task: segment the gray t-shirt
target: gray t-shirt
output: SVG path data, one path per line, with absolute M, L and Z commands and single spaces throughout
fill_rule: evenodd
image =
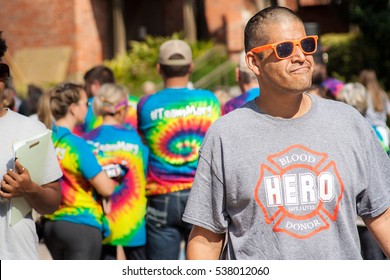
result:
M 10 200 L 6 199 L 0 198 L 0 259 L 19 259 L 23 260 L 38 259 L 38 255 L 37 251 L 38 241 L 35 224 L 30 214 L 11 227 L 9 219 Z M 8 168 L 13 168 L 13 155 L 12 144 L 43 132 L 47 129 L 43 124 L 37 121 L 8 110 L 6 114 L 0 118 L 0 126 L 2 133 L 0 133 L 0 173 L 1 181 Z M 43 180 L 43 184 L 49 183 L 57 180 L 63 175 L 57 159 L 52 143 L 50 143 Z
M 182 220 L 218 233 L 227 233 L 226 259 L 361 259 L 359 241 L 356 224 L 356 215 L 374 217 L 384 212 L 390 205 L 390 161 L 380 144 L 377 137 L 365 119 L 353 108 L 340 102 L 322 99 L 312 96 L 312 107 L 304 116 L 293 119 L 276 118 L 262 113 L 253 101 L 217 120 L 209 129 L 200 151 L 198 168 L 184 215 Z

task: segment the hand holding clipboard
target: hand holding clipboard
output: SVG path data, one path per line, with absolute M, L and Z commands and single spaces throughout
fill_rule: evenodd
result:
M 23 168 L 27 169 L 32 181 L 41 186 L 43 178 L 45 163 L 47 156 L 49 144 L 51 140 L 51 130 L 44 131 L 46 132 L 13 144 L 14 156 L 14 160 L 18 160 L 19 164 L 15 165 L 14 170 L 19 172 L 21 171 L 25 172 Z M 16 197 L 11 199 L 10 226 L 14 225 L 33 210 L 31 206 L 24 197 Z

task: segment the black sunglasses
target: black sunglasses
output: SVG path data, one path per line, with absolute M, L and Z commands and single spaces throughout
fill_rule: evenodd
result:
M 9 67 L 7 64 L 1 63 L 0 64 L 0 81 L 4 82 L 8 80 L 10 76 L 10 72 Z

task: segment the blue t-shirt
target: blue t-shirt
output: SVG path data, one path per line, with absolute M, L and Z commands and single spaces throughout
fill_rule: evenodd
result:
M 99 195 L 92 185 L 88 180 L 96 176 L 102 169 L 93 153 L 91 148 L 84 139 L 71 133 L 70 129 L 60 126 L 53 126 L 52 139 L 63 174 L 63 176 L 60 181 L 61 191 L 62 197 L 59 209 L 52 214 L 47 216 L 52 220 L 60 220 L 92 226 L 103 230 L 103 210 L 99 199 Z

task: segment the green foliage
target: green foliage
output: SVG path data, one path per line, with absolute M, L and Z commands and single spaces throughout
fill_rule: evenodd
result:
M 201 82 L 200 83 L 199 87 L 207 89 L 214 91 L 216 88 L 225 87 L 236 85 L 234 67 L 235 69 L 235 64 L 231 61 L 229 59 L 226 51 L 226 47 L 221 45 L 216 45 L 211 49 L 203 56 L 198 58 L 195 62 L 195 68 L 191 76 L 191 79 L 194 84 Z M 206 81 L 204 80 L 206 77 Z
M 143 94 L 141 89 L 142 85 L 145 81 L 151 81 L 157 84 L 161 84 L 162 80 L 156 70 L 156 66 L 158 59 L 158 54 L 159 46 L 164 42 L 171 39 L 182 39 L 182 35 L 177 33 L 169 37 L 157 37 L 147 36 L 144 42 L 132 41 L 130 43 L 130 50 L 125 54 L 104 62 L 109 67 L 113 70 L 115 76 L 118 83 L 128 87 L 130 91 L 133 95 L 140 96 Z M 193 52 L 193 56 L 194 60 L 209 50 L 214 47 L 214 43 L 210 41 L 200 41 L 190 45 Z
M 355 81 L 361 70 L 367 68 L 375 70 L 380 81 L 386 89 L 390 89 L 390 5 L 388 0 L 377 0 L 373 1 L 359 0 L 350 0 L 350 8 L 349 19 L 352 24 L 357 27 L 357 31 L 347 34 L 325 34 L 321 36 L 321 41 L 322 45 L 329 56 L 328 69 L 328 74 L 347 82 Z
M 353 80 L 356 75 L 358 74 L 361 69 L 362 61 L 362 56 L 357 56 L 352 50 L 356 50 L 358 47 L 358 34 L 336 34 L 330 33 L 321 36 L 321 43 L 323 48 L 328 55 L 328 61 L 327 66 L 328 74 L 331 76 L 346 82 Z
M 359 57 L 363 60 L 362 67 L 366 68 L 370 68 L 376 71 L 379 78 L 388 90 L 390 87 L 390 4 L 388 0 L 377 0 L 373 1 L 359 0 L 351 0 L 350 11 L 350 21 L 359 27 L 361 36 L 358 39 L 358 49 L 354 50 L 355 56 Z

